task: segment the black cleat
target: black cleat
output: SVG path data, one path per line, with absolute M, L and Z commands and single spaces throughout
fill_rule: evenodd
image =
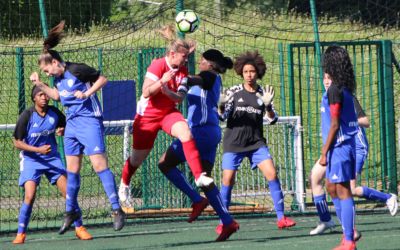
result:
M 60 229 L 59 230 L 58 234 L 63 234 L 68 230 L 72 223 L 81 217 L 81 213 L 78 211 L 69 211 L 71 212 L 66 212 L 64 215 L 64 222 Z
M 124 212 L 120 207 L 119 209 L 113 210 L 112 213 L 112 217 L 114 218 L 113 227 L 115 231 L 119 231 L 120 230 L 124 227 L 125 223 L 126 214 Z

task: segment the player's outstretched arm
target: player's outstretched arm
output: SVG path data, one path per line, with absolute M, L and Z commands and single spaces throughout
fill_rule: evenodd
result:
M 42 91 L 52 99 L 56 101 L 60 101 L 60 97 L 57 89 L 49 87 L 49 86 L 40 81 L 39 75 L 37 72 L 33 72 L 30 77 L 31 82 L 37 86 Z

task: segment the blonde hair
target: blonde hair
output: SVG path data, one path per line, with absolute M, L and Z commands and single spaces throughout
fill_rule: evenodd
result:
M 63 62 L 63 61 L 60 55 L 56 50 L 52 50 L 52 48 L 56 47 L 62 39 L 64 35 L 63 31 L 65 26 L 65 21 L 61 21 L 61 22 L 50 30 L 47 38 L 44 40 L 43 45 L 43 50 L 40 56 L 39 57 L 38 62 L 39 64 L 43 62 L 47 64 L 51 63 L 53 59 L 55 59 L 61 62 Z
M 194 40 L 184 40 L 186 39 L 177 38 L 175 28 L 173 25 L 167 25 L 158 30 L 158 31 L 164 39 L 168 41 L 169 43 L 167 47 L 167 53 L 172 52 L 170 51 L 176 52 L 180 52 L 183 48 L 189 51 L 189 53 L 193 52 L 195 48 L 196 44 Z

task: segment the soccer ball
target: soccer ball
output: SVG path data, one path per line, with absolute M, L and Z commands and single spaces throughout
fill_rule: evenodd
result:
M 191 33 L 195 31 L 196 31 L 199 26 L 200 22 L 199 18 L 195 12 L 191 10 L 183 10 L 177 14 L 176 19 L 175 17 L 176 25 L 177 29 L 181 32 L 186 33 Z

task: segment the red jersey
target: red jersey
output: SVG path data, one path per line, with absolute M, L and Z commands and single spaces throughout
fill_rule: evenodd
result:
M 171 110 L 176 108 L 176 103 L 169 98 L 160 91 L 160 92 L 153 96 L 146 98 L 142 95 L 138 103 L 137 108 L 137 114 L 148 117 L 156 117 L 163 116 L 169 113 Z M 153 60 L 147 70 L 145 77 L 150 79 L 154 81 L 157 81 L 162 78 L 163 74 L 167 72 L 172 69 L 171 64 L 170 66 L 165 57 Z M 177 92 L 179 86 L 182 82 L 187 80 L 188 72 L 187 68 L 184 65 L 175 70 L 177 70 L 175 77 L 168 82 L 168 86 L 172 91 Z

